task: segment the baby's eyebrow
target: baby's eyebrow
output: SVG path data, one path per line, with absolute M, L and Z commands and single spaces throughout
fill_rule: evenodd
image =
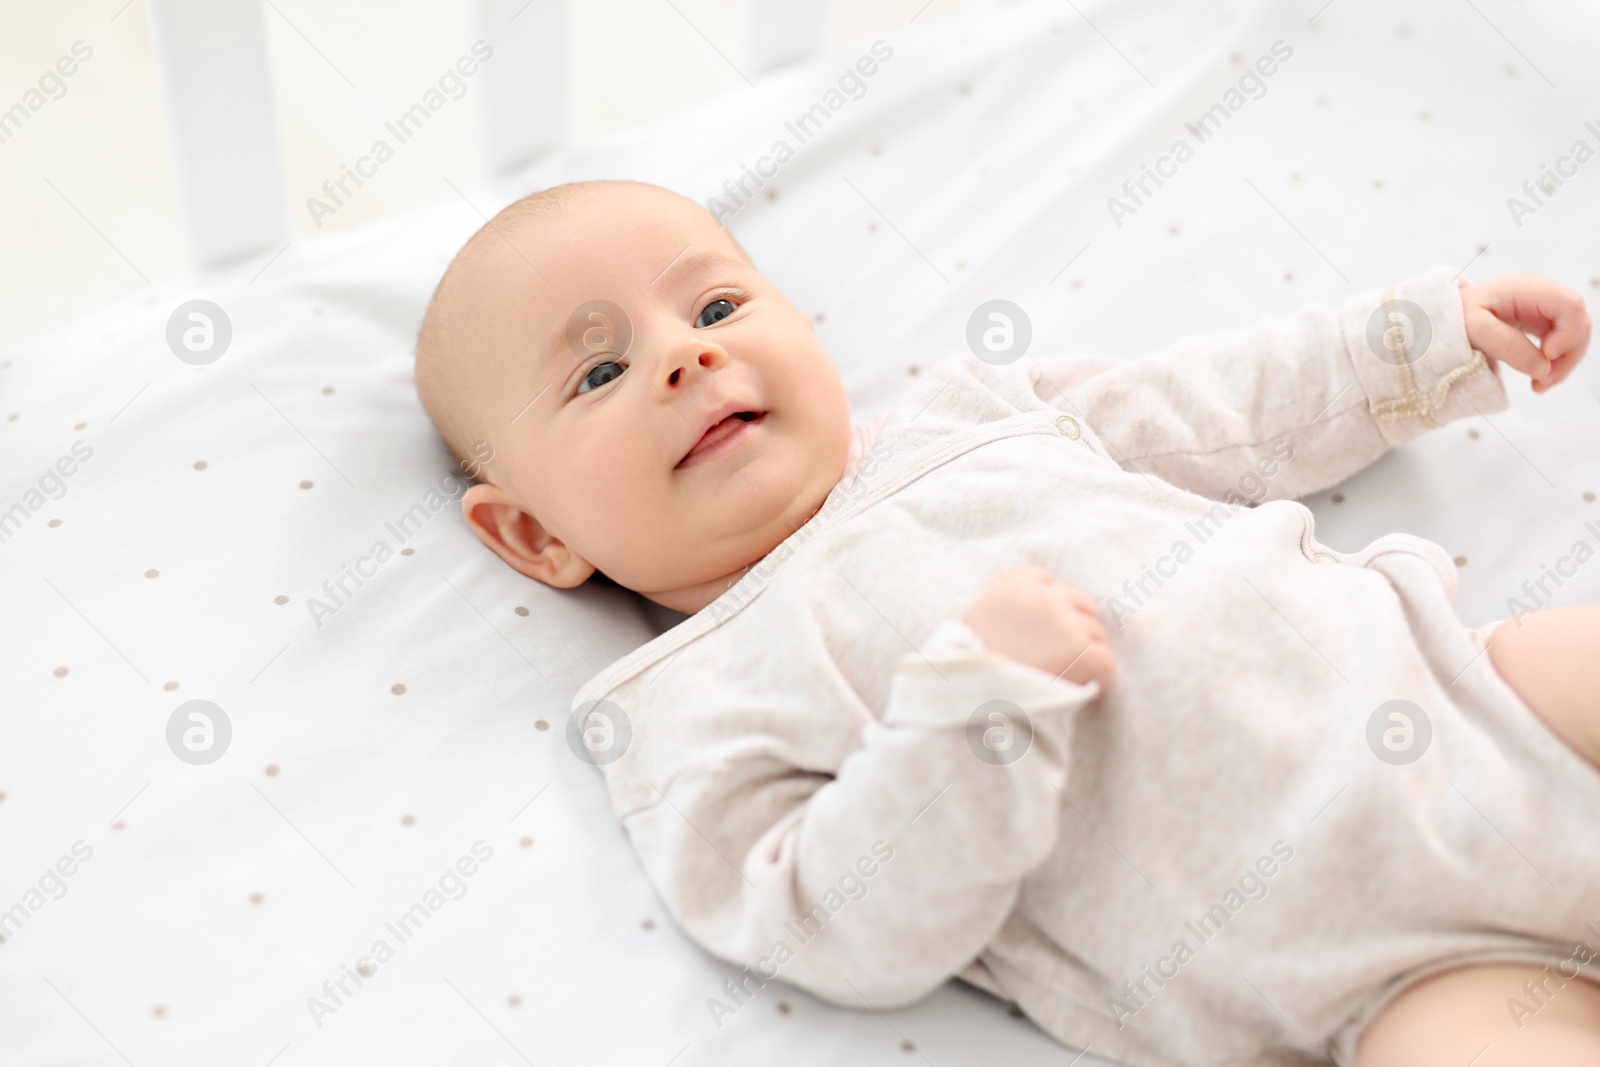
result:
M 664 281 L 671 284 L 702 270 L 714 267 L 735 268 L 743 268 L 748 265 L 741 261 L 709 249 L 699 249 L 691 252 L 681 252 L 662 270 L 658 273 L 652 284 L 658 284 Z
M 552 371 L 558 371 L 567 364 L 560 360 L 563 353 L 568 353 L 566 322 L 562 321 L 547 335 L 545 341 L 534 349 L 534 366 L 537 374 L 542 374 Z

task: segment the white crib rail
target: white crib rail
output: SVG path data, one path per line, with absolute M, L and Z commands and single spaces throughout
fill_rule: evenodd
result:
M 149 20 L 191 258 L 202 268 L 218 266 L 264 250 L 277 250 L 289 240 L 288 193 L 276 130 L 260 0 L 149 0 Z M 563 142 L 567 127 L 568 80 L 566 0 L 473 0 L 476 35 L 494 48 L 494 63 L 482 66 L 475 84 L 480 170 L 485 178 L 507 173 Z M 811 55 L 821 49 L 827 0 L 741 0 L 744 54 L 739 68 L 752 76 Z
M 759 74 L 791 62 L 807 59 L 820 50 L 825 32 L 826 0 L 742 0 L 741 17 L 748 74 Z
M 178 191 L 193 260 L 209 267 L 269 246 L 282 245 L 288 230 L 287 197 L 272 101 L 260 0 L 149 0 L 148 9 L 154 55 L 159 73 Z
M 486 176 L 505 174 L 560 143 L 566 131 L 568 92 L 567 61 L 567 24 L 565 0 L 474 0 L 477 36 L 495 49 L 495 62 L 483 66 L 479 72 L 482 82 L 477 100 L 479 169 Z

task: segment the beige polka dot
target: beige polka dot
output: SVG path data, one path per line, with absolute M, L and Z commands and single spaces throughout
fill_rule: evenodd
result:
M 265 899 L 260 891 L 251 893 L 248 899 L 251 904 L 258 905 Z
M 970 92 L 970 85 L 966 82 L 958 84 L 958 92 L 964 95 L 968 95 Z
M 1469 439 L 1475 440 L 1480 438 L 1480 434 L 1478 430 L 1474 428 L 1469 428 L 1467 432 Z
M 173 691 L 179 688 L 179 684 L 176 680 L 172 680 L 165 683 L 163 687 L 165 691 Z
M 88 423 L 82 422 L 75 424 L 74 429 L 80 431 L 86 428 L 87 424 Z
M 915 1051 L 915 1046 L 913 1042 L 908 1039 L 902 1039 L 900 1043 L 900 1048 L 906 1052 Z
M 1292 173 L 1288 176 L 1291 183 L 1299 183 L 1302 177 L 1297 173 Z
M 1453 561 L 1455 566 L 1459 568 L 1464 567 L 1467 563 L 1467 557 L 1463 556 L 1456 556 Z
M 406 548 L 402 549 L 400 554 L 404 556 L 409 556 L 414 555 L 415 551 L 413 548 Z
M 159 1018 L 165 1017 L 167 1008 L 163 1005 L 158 1004 L 153 1006 L 151 1010 L 154 1017 Z
M 288 604 L 290 598 L 286 595 L 279 595 L 274 598 L 274 603 L 278 605 Z
M 1024 1018 L 1025 1014 L 1017 1005 L 1013 1004 L 1008 1008 L 1008 1013 L 1015 1018 Z
M 1289 272 L 1284 272 L 1283 279 L 1286 283 L 1294 281 L 1294 275 Z
M 645 918 L 642 922 L 642 928 L 646 930 L 653 930 L 655 927 L 655 923 L 653 919 L 649 918 Z
M 1344 495 L 1340 493 L 1334 493 L 1330 498 L 1332 503 L 1337 504 L 1343 503 L 1345 499 Z
M 1314 102 L 1317 107 L 1326 107 L 1327 103 L 1326 98 L 1318 96 Z
M 548 721 L 541 719 L 535 721 L 536 730 L 544 731 L 549 729 Z
M 325 395 L 333 395 L 335 391 L 334 387 L 330 386 L 323 387 L 322 392 Z
M 767 200 L 772 201 L 777 199 L 779 193 L 775 190 L 768 190 L 766 194 Z
M 204 459 L 193 463 L 193 468 L 197 471 L 205 471 L 208 467 L 208 463 Z
M 159 570 L 152 568 L 144 572 L 144 576 L 148 579 L 153 579 L 159 576 Z
M 1179 232 L 1179 228 L 1175 225 L 1169 225 L 1169 235 L 1177 235 Z
M 529 613 L 528 609 L 524 606 L 517 606 L 514 610 L 518 616 L 526 617 Z
M 1382 179 L 1375 179 L 1371 182 L 1373 190 L 1381 190 L 1384 186 Z
M 280 773 L 280 769 L 278 765 L 274 764 L 269 764 L 264 769 L 265 774 L 270 777 L 275 777 Z
M 820 324 L 825 321 L 825 313 L 819 311 L 814 317 L 815 321 Z
M 9 416 L 8 421 L 16 421 L 20 416 L 20 412 L 16 412 Z
M 1420 120 L 1425 121 L 1429 121 L 1431 117 L 1430 112 L 1426 110 L 1422 110 L 1418 112 Z
M 521 1003 L 521 996 L 515 993 L 513 993 L 507 996 L 507 1004 L 512 1007 L 518 1007 Z
M 958 261 L 956 265 L 956 270 L 964 270 L 966 265 L 965 265 L 964 261 Z
M 877 144 L 873 144 L 868 151 L 875 155 L 880 155 L 882 151 L 881 146 Z
M 1596 500 L 1596 496 L 1594 492 L 1590 491 L 1585 491 L 1582 495 L 1584 500 L 1587 502 L 1592 502 Z
M 1516 77 L 1518 72 L 1514 66 L 1507 64 L 1505 68 L 1505 72 L 1508 77 Z
M 524 836 L 519 840 L 519 845 L 524 848 L 531 847 L 535 840 L 530 836 Z
M 1071 287 L 1075 289 L 1081 289 L 1083 284 L 1081 279 L 1073 279 L 1071 282 Z
M 313 488 L 314 483 L 309 480 L 303 480 L 299 483 L 299 487 L 303 490 L 308 490 Z
M 406 691 L 406 686 L 402 683 L 397 683 L 391 686 L 391 692 L 395 695 L 403 695 Z
M 1487 253 L 1488 249 L 1488 245 L 1484 244 L 1480 244 L 1476 246 L 1476 252 L 1481 255 Z
M 414 815 L 408 814 L 400 819 L 402 826 L 411 826 L 415 824 L 416 820 Z
M 119 832 L 125 828 L 126 824 L 123 820 L 118 820 L 111 823 L 111 828 L 115 831 L 119 831 Z
M 789 1014 L 792 1009 L 788 1002 L 784 1001 L 778 1001 L 776 1005 L 777 1011 L 782 1014 Z
M 62 524 L 62 520 L 58 518 L 54 518 L 49 521 L 47 525 L 52 528 L 58 527 Z
M 313 307 L 312 311 L 313 315 L 317 315 L 319 316 L 323 314 L 323 310 L 319 307 Z
M 873 221 L 868 223 L 866 228 L 868 232 L 877 232 L 878 228 L 877 222 Z
M 0 791 L 0 802 L 4 802 L 6 795 L 4 791 Z
M 56 677 L 63 677 L 67 675 L 69 669 L 65 666 L 58 666 L 53 672 Z
M 913 376 L 917 375 L 919 372 L 919 368 L 915 365 L 911 365 L 907 367 L 908 375 Z

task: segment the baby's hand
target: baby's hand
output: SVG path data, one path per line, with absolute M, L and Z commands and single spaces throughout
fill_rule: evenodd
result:
M 1592 323 L 1579 293 L 1539 275 L 1515 274 L 1499 277 L 1479 285 L 1460 288 L 1468 343 L 1485 354 L 1491 364 L 1500 359 L 1531 377 L 1533 391 L 1540 394 L 1566 377 L 1585 353 Z M 1523 331 L 1532 332 L 1541 339 L 1539 347 L 1530 342 Z
M 960 618 L 992 651 L 1081 685 L 1095 680 L 1104 688 L 1114 672 L 1115 664 L 1091 597 L 1075 587 L 1057 584 L 1047 569 L 1037 566 L 1024 566 L 1001 575 L 967 609 Z

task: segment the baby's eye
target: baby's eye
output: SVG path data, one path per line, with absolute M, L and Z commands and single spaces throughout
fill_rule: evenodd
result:
M 621 374 L 623 365 L 613 361 L 605 361 L 597 364 L 588 371 L 580 381 L 576 392 L 581 393 L 591 390 L 585 388 L 586 384 L 591 388 L 598 388 Z M 597 374 L 606 368 L 618 368 L 613 372 L 608 372 L 598 381 L 593 380 Z
M 728 298 L 720 298 L 710 302 L 702 311 L 696 321 L 695 326 L 699 327 L 711 325 L 730 315 L 737 307 Z

